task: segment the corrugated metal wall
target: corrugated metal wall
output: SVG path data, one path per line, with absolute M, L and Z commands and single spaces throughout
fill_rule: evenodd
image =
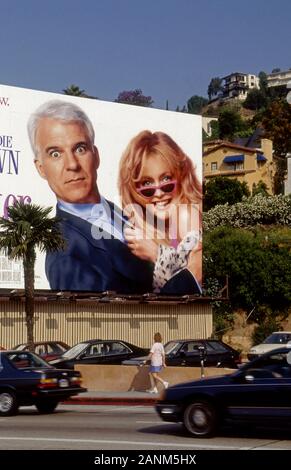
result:
M 71 345 L 75 344 L 80 341 L 92 338 L 115 339 L 122 339 L 144 347 L 149 347 L 152 342 L 154 333 L 158 331 L 162 334 L 164 343 L 171 339 L 209 337 L 212 332 L 212 309 L 209 303 L 203 302 L 197 302 L 190 304 L 128 304 L 111 303 L 105 304 L 89 302 L 35 302 L 35 341 L 46 340 L 62 340 Z M 24 302 L 5 301 L 0 303 L 0 345 L 10 348 L 19 343 L 26 342 L 26 330 L 24 308 Z

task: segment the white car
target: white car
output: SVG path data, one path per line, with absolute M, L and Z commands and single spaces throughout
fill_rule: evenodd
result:
M 264 353 L 268 352 L 275 349 L 286 346 L 291 348 L 291 332 L 282 331 L 280 332 L 274 332 L 263 341 L 262 343 L 251 348 L 248 355 L 248 359 L 251 360 L 256 358 Z

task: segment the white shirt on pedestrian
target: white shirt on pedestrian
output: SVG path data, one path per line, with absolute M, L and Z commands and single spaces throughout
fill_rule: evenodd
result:
M 163 357 L 165 353 L 164 352 L 164 348 L 162 343 L 157 342 L 155 343 L 154 343 L 150 351 L 151 354 L 152 352 L 151 361 L 151 365 L 154 366 L 159 366 L 163 365 Z

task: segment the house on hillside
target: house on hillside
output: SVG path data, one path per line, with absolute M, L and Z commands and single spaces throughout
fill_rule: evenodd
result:
M 207 141 L 203 145 L 203 173 L 204 181 L 208 182 L 211 178 L 221 176 L 237 179 L 238 181 L 247 183 L 250 191 L 261 181 L 265 183 L 270 194 L 273 194 L 273 179 L 275 170 L 273 160 L 273 146 L 271 140 L 262 138 L 259 147 L 255 147 L 246 144 L 242 145 L 222 140 Z
M 224 83 L 223 85 L 222 96 L 223 99 L 231 99 L 236 98 L 242 101 L 246 99 L 249 90 L 256 88 L 259 89 L 259 78 L 255 75 L 236 72 L 223 77 Z
M 290 83 L 291 85 L 291 70 L 287 70 L 289 71 L 281 71 L 273 73 L 267 75 L 267 84 L 268 88 L 277 87 L 287 87 L 288 83 Z

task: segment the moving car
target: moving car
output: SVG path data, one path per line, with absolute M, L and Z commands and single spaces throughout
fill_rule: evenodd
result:
M 280 425 L 291 423 L 291 348 L 284 347 L 265 354 L 241 367 L 238 371 L 223 376 L 206 378 L 172 386 L 163 392 L 156 406 L 157 412 L 164 421 L 177 422 L 182 422 L 187 430 L 192 436 L 201 437 L 209 437 L 226 421 L 250 422 L 268 425 L 276 423 Z
M 200 366 L 202 355 L 203 357 L 205 366 L 222 367 L 237 368 L 237 367 L 241 360 L 239 352 L 221 341 L 217 340 L 203 339 L 187 339 L 185 340 L 175 340 L 167 342 L 164 347 L 167 366 Z M 123 365 L 141 365 L 146 361 L 147 357 L 142 357 L 123 361 Z
M 291 347 L 291 332 L 287 332 L 281 331 L 283 332 L 274 332 L 263 341 L 262 343 L 251 348 L 248 354 L 248 359 L 251 360 L 266 352 L 276 349 L 283 346 L 288 346 L 289 342 Z
M 43 341 L 41 342 L 34 342 L 34 352 L 40 356 L 47 361 L 54 359 L 60 356 L 67 350 L 71 347 L 65 343 L 61 341 Z M 13 348 L 13 350 L 17 350 L 22 351 L 28 350 L 28 343 L 24 343 L 18 345 Z
M 144 349 L 127 342 L 119 340 L 105 340 L 96 339 L 92 340 L 84 341 L 77 344 L 63 354 L 60 358 L 48 362 L 58 368 L 66 368 L 73 369 L 75 364 L 121 364 L 123 360 L 141 355 L 148 354 L 149 350 L 148 349 Z
M 16 414 L 19 406 L 35 405 L 39 412 L 44 413 L 53 413 L 59 402 L 71 397 L 87 390 L 81 387 L 81 376 L 78 371 L 64 370 L 59 370 L 51 366 L 38 356 L 32 353 L 25 351 L 0 351 L 0 416 L 8 416 Z

